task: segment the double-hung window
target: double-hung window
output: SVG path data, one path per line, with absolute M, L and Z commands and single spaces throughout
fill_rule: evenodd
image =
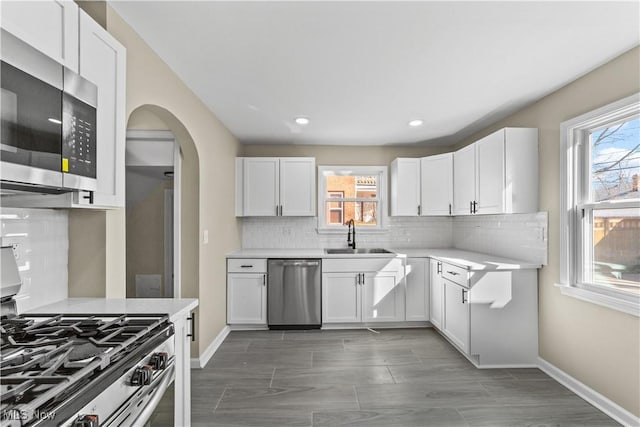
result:
M 386 178 L 387 168 L 382 166 L 318 166 L 318 173 L 318 230 L 342 229 L 349 220 L 353 219 L 355 224 L 361 231 L 370 230 L 381 230 L 384 224 L 384 214 L 386 207 Z
M 562 149 L 561 175 L 563 183 L 561 215 L 561 288 L 564 293 L 640 316 L 640 93 L 563 123 L 561 127 Z

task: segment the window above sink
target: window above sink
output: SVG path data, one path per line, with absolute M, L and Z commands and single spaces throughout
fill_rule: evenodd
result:
M 385 231 L 385 214 L 387 210 L 386 186 L 387 178 L 387 166 L 318 166 L 318 232 L 342 232 L 346 230 L 345 224 L 353 218 L 359 233 L 376 232 Z

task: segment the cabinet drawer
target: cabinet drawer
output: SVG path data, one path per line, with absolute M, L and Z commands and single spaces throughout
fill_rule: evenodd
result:
M 442 275 L 444 278 L 449 280 L 466 288 L 469 288 L 468 281 L 468 270 L 451 264 L 442 263 Z
M 390 271 L 397 271 L 404 268 L 404 260 L 401 258 L 393 258 L 387 257 L 373 258 L 354 257 L 350 258 L 324 258 L 322 264 L 322 272 L 367 272 Z
M 267 273 L 267 259 L 251 259 L 245 258 L 237 259 L 227 259 L 228 264 L 227 269 L 229 273 L 236 273 L 240 272 L 251 273 Z

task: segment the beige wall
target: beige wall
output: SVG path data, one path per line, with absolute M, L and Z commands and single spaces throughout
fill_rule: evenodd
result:
M 197 229 L 197 235 L 202 236 L 204 229 L 209 231 L 209 244 L 202 244 L 202 238 L 193 242 L 198 247 L 197 254 L 189 254 L 183 249 L 183 257 L 194 256 L 194 268 L 197 272 L 197 283 L 183 283 L 182 296 L 196 296 L 200 298 L 197 353 L 201 354 L 210 344 L 226 324 L 226 278 L 225 253 L 240 247 L 240 230 L 234 214 L 234 158 L 239 154 L 239 143 L 211 112 L 184 84 L 173 72 L 112 9 L 107 6 L 107 30 L 127 48 L 127 117 L 140 106 L 147 105 L 161 107 L 153 111 L 176 133 L 175 126 L 181 125 L 186 135 L 176 135 L 179 141 L 192 140 L 199 159 L 199 185 L 195 183 L 198 193 L 194 195 L 182 195 L 199 207 L 199 220 L 191 226 Z M 108 233 L 120 234 L 125 224 L 113 221 L 113 229 L 106 228 Z M 173 118 L 177 124 L 167 123 Z M 118 250 L 124 251 L 124 243 Z M 168 117 L 160 116 L 164 111 Z M 125 289 L 124 280 L 121 287 Z
M 397 157 L 419 157 L 451 151 L 446 147 L 420 147 L 398 146 L 333 146 L 311 145 L 257 145 L 242 145 L 242 156 L 251 157 L 267 156 L 278 157 L 316 157 L 316 165 L 376 165 L 389 166 L 393 159 Z
M 68 293 L 70 297 L 106 297 L 106 266 L 105 262 L 106 250 L 106 212 L 87 209 L 71 209 L 69 213 L 69 247 L 68 270 Z
M 541 357 L 612 400 L 634 414 L 640 417 L 640 320 L 636 317 L 560 294 L 555 284 L 559 282 L 559 219 L 560 179 L 559 175 L 560 133 L 560 123 L 584 113 L 640 91 L 640 48 L 635 48 L 521 111 L 472 136 L 458 146 L 464 146 L 500 128 L 507 126 L 535 127 L 539 129 L 539 152 L 540 160 L 539 201 L 541 211 L 549 211 L 549 264 L 539 272 L 539 344 Z

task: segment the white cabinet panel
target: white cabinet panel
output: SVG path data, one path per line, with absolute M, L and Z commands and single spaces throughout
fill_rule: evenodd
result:
M 476 191 L 476 145 L 472 144 L 454 153 L 454 207 L 453 209 L 454 215 L 468 215 L 472 213 L 472 204 L 475 199 Z
M 448 215 L 452 214 L 453 202 L 453 153 L 446 153 L 438 155 L 421 158 L 421 215 L 426 216 Z
M 227 322 L 230 324 L 255 324 L 266 325 L 267 321 L 266 278 L 266 274 L 248 273 L 230 273 L 227 277 Z
M 97 174 L 98 190 L 94 193 L 93 206 L 98 207 L 125 207 L 125 150 L 126 128 L 125 106 L 126 52 L 125 48 L 103 28 L 87 15 L 84 11 L 80 11 L 80 61 L 79 74 L 96 84 L 98 88 L 97 123 Z M 89 203 L 89 199 L 81 192 L 75 202 L 80 205 Z
M 315 203 L 316 197 L 315 193 L 316 185 L 315 158 L 280 158 L 280 194 L 281 216 L 315 216 Z
M 174 330 L 176 362 L 175 365 L 175 382 L 174 419 L 176 425 L 190 425 L 191 419 L 191 374 L 190 342 L 188 336 L 189 332 L 193 335 L 194 331 L 189 331 L 189 318 L 185 315 L 184 317 L 174 320 Z
M 444 280 L 444 320 L 443 331 L 446 336 L 465 353 L 469 354 L 470 330 L 470 313 L 466 289 L 448 280 Z
M 400 321 L 404 321 L 404 312 L 403 295 L 400 281 L 395 272 L 378 272 L 376 273 L 364 273 L 364 279 L 362 295 L 363 317 L 363 322 L 379 322 Z
M 538 129 L 528 128 L 503 128 L 454 153 L 454 215 L 482 214 L 527 213 L 536 212 L 538 207 Z
M 51 0 L 47 1 L 4 1 L 0 3 L 1 27 L 53 59 L 76 72 L 78 71 L 78 5 L 72 1 Z
M 430 320 L 432 325 L 439 330 L 443 330 L 443 308 L 444 294 L 443 296 L 444 288 L 443 279 L 441 274 L 442 270 L 442 262 L 432 259 L 430 261 Z
M 243 186 L 243 207 L 245 216 L 274 216 L 278 214 L 279 204 L 279 158 L 245 158 L 244 163 Z
M 322 297 L 323 323 L 348 323 L 404 321 L 405 316 L 403 283 L 404 263 L 400 258 L 341 258 L 323 260 L 322 291 Z
M 476 142 L 477 170 L 476 178 L 477 180 L 477 206 L 476 213 L 485 214 L 495 214 L 504 212 L 505 190 L 505 171 L 504 132 L 498 132 L 487 136 Z
M 430 310 L 429 271 L 429 259 L 425 258 L 408 258 L 405 272 L 405 319 L 408 321 L 426 321 L 430 320 L 429 314 Z
M 420 215 L 420 158 L 396 158 L 391 165 L 391 186 L 392 190 L 391 195 L 391 216 L 415 216 Z
M 324 273 L 322 283 L 322 323 L 357 323 L 361 322 L 361 287 L 358 273 Z
M 248 157 L 236 159 L 236 216 L 315 216 L 316 185 L 315 158 L 286 158 Z

